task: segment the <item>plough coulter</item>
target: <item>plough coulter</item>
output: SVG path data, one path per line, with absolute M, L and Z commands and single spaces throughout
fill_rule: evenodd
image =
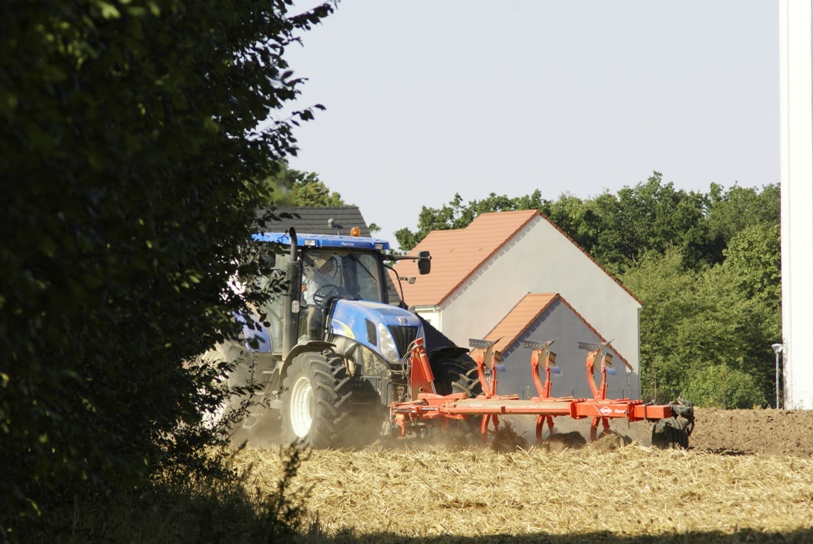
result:
M 551 374 L 560 372 L 555 353 L 550 350 L 555 340 L 544 342 L 524 342 L 522 346 L 531 350 L 530 363 L 531 377 L 538 395 L 528 399 L 520 399 L 518 395 L 497 395 L 497 371 L 502 370 L 499 352 L 494 351 L 496 341 L 470 340 L 471 354 L 477 365 L 477 377 L 483 393 L 472 397 L 465 393 L 437 394 L 434 387 L 434 378 L 423 340 L 418 337 L 411 347 L 408 370 L 410 379 L 409 400 L 392 403 L 390 407 L 390 427 L 394 434 L 402 437 L 424 434 L 433 427 L 445 430 L 450 421 L 480 418 L 479 431 L 484 441 L 488 441 L 489 433 L 498 431 L 501 416 L 516 415 L 536 415 L 536 440 L 542 440 L 545 426 L 553 433 L 555 417 L 569 417 L 575 419 L 591 418 L 590 439 L 596 441 L 600 424 L 605 432 L 609 432 L 609 419 L 624 418 L 631 422 L 645 420 L 653 423 L 652 445 L 688 447 L 688 438 L 694 427 L 693 405 L 689 402 L 681 399 L 676 403 L 661 405 L 636 400 L 607 398 L 607 375 L 615 374 L 611 353 L 605 351 L 610 342 L 598 344 L 580 342 L 579 347 L 587 351 L 586 362 L 586 376 L 594 398 L 551 397 Z M 601 374 L 601 382 L 596 384 L 595 377 L 596 370 Z M 540 366 L 544 373 L 544 383 L 540 375 Z

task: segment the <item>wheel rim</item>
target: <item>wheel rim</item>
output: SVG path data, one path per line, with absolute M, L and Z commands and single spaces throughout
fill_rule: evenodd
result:
M 293 385 L 290 404 L 290 417 L 292 430 L 300 438 L 306 437 L 312 425 L 313 411 L 313 404 L 312 387 L 308 378 L 304 377 L 300 377 Z

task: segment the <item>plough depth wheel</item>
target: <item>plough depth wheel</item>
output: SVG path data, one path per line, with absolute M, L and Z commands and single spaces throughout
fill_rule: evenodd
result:
M 672 407 L 674 416 L 669 418 L 662 419 L 656 422 L 652 430 L 652 445 L 660 448 L 679 447 L 684 449 L 688 448 L 689 438 L 693 430 L 694 424 L 694 418 L 693 403 L 680 398 Z

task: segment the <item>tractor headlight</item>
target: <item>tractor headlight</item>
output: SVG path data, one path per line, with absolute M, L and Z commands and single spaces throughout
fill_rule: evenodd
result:
M 393 336 L 387 327 L 382 323 L 378 323 L 379 344 L 382 355 L 389 361 L 393 362 L 397 362 L 400 358 Z

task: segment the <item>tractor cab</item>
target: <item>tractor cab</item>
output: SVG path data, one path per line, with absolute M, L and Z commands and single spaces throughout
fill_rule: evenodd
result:
M 389 301 L 383 251 L 389 249 L 389 243 L 379 239 L 354 236 L 294 234 L 288 233 L 267 233 L 255 237 L 258 241 L 267 242 L 286 251 L 272 254 L 273 272 L 265 281 L 267 285 L 276 279 L 286 278 L 288 282 L 288 291 L 271 298 L 267 304 L 259 309 L 270 325 L 271 351 L 285 359 L 296 345 L 313 341 L 329 341 L 328 336 L 356 336 L 352 329 L 358 320 L 354 316 L 368 313 L 372 307 L 387 312 L 398 309 L 389 307 Z

